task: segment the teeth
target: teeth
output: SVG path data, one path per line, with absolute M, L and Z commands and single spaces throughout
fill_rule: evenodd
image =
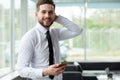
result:
M 44 20 L 47 21 L 51 21 L 49 20 Z

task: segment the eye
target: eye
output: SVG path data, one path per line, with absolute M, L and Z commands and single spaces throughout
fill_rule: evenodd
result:
M 43 10 L 41 13 L 44 14 L 47 12 Z
M 50 11 L 49 14 L 53 14 L 53 11 Z

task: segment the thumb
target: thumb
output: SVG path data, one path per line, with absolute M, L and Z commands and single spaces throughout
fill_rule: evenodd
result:
M 59 64 L 54 64 L 49 67 L 51 67 L 55 68 L 58 67 Z

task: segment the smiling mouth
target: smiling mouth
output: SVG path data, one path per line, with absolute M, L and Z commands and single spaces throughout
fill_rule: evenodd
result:
M 53 20 L 50 18 L 45 18 L 45 20 L 49 21 Z
M 49 19 L 45 19 L 46 22 L 50 22 L 52 20 Z

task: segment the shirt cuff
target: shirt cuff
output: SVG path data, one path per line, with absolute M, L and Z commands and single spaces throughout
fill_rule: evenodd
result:
M 68 19 L 60 15 L 58 15 L 57 19 L 54 21 L 56 22 L 63 25 L 67 22 L 68 22 Z
M 36 79 L 37 78 L 41 78 L 46 76 L 43 76 L 42 71 L 43 73 L 43 69 L 36 69 L 34 74 L 35 74 Z

